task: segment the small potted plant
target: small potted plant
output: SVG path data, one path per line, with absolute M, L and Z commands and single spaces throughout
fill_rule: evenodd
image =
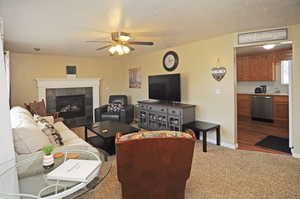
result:
M 42 151 L 44 152 L 43 163 L 43 167 L 46 169 L 48 169 L 54 166 L 54 159 L 52 153 L 54 149 L 54 146 L 50 145 L 46 145 L 48 146 L 43 147 Z

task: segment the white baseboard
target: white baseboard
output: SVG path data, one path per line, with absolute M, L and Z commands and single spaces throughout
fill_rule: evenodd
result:
M 232 149 L 237 149 L 238 148 L 238 144 L 232 144 L 224 142 L 221 141 L 221 146 Z M 216 140 L 214 139 L 207 138 L 207 142 L 212 144 L 216 144 Z M 203 140 L 201 136 L 199 139 L 202 140 Z
M 299 153 L 295 153 L 292 148 L 292 156 L 295 158 L 300 158 L 300 154 Z

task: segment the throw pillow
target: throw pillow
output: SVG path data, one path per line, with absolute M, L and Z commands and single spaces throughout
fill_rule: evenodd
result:
M 51 144 L 55 146 L 60 146 L 64 145 L 63 140 L 62 142 L 62 138 L 60 134 L 54 127 L 52 124 L 46 123 L 43 129 L 42 130 L 48 137 Z
M 13 128 L 19 128 L 27 126 L 36 126 L 36 124 L 33 119 L 32 115 L 25 109 L 21 107 L 14 107 L 10 110 L 11 126 Z
M 108 112 L 120 112 L 122 108 L 123 109 L 124 108 L 123 104 L 119 103 L 111 103 L 109 104 L 108 105 L 108 109 L 107 107 Z
M 27 127 L 13 128 L 12 130 L 14 142 L 15 149 L 18 154 L 30 154 L 36 152 L 40 150 L 45 146 L 50 144 L 48 137 L 36 126 L 25 126 Z
M 45 120 L 45 117 L 41 117 L 37 115 L 36 117 L 35 115 L 35 119 L 38 125 L 42 131 L 43 132 L 47 135 L 51 144 L 55 146 L 60 146 L 64 145 L 62 138 L 62 137 L 58 131 L 57 131 L 53 125 L 53 122 L 51 125 L 50 121 L 47 120 L 47 117 Z
M 154 138 L 163 138 L 172 137 L 187 138 L 191 138 L 193 137 L 189 134 L 183 132 L 171 131 L 147 131 L 145 132 L 132 133 L 130 134 L 124 135 L 120 137 L 120 141 L 122 141 L 134 139 Z
M 39 115 L 35 114 L 34 114 L 33 118 L 36 123 L 38 123 L 39 120 L 41 120 L 45 119 L 48 123 L 53 124 L 54 124 L 54 117 L 52 116 L 43 116 L 43 117 Z

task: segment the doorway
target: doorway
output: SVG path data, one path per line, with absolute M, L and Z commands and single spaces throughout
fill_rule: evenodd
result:
M 240 47 L 236 47 L 237 87 L 236 91 L 237 107 L 237 138 L 238 148 L 244 150 L 267 152 L 279 154 L 291 154 L 292 142 L 291 129 L 290 131 L 291 121 L 291 104 L 292 92 L 291 87 L 293 58 L 292 57 L 292 42 L 282 42 L 264 45 Z

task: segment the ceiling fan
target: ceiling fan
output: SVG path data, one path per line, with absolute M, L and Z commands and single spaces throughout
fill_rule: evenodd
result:
M 98 51 L 99 51 L 107 48 L 111 55 L 117 54 L 120 55 L 127 54 L 131 51 L 136 50 L 130 45 L 145 45 L 150 46 L 155 44 L 152 42 L 136 41 L 132 41 L 129 33 L 123 32 L 112 32 L 111 35 L 112 41 L 87 41 L 85 42 L 110 43 L 109 45 L 105 45 L 95 50 Z

